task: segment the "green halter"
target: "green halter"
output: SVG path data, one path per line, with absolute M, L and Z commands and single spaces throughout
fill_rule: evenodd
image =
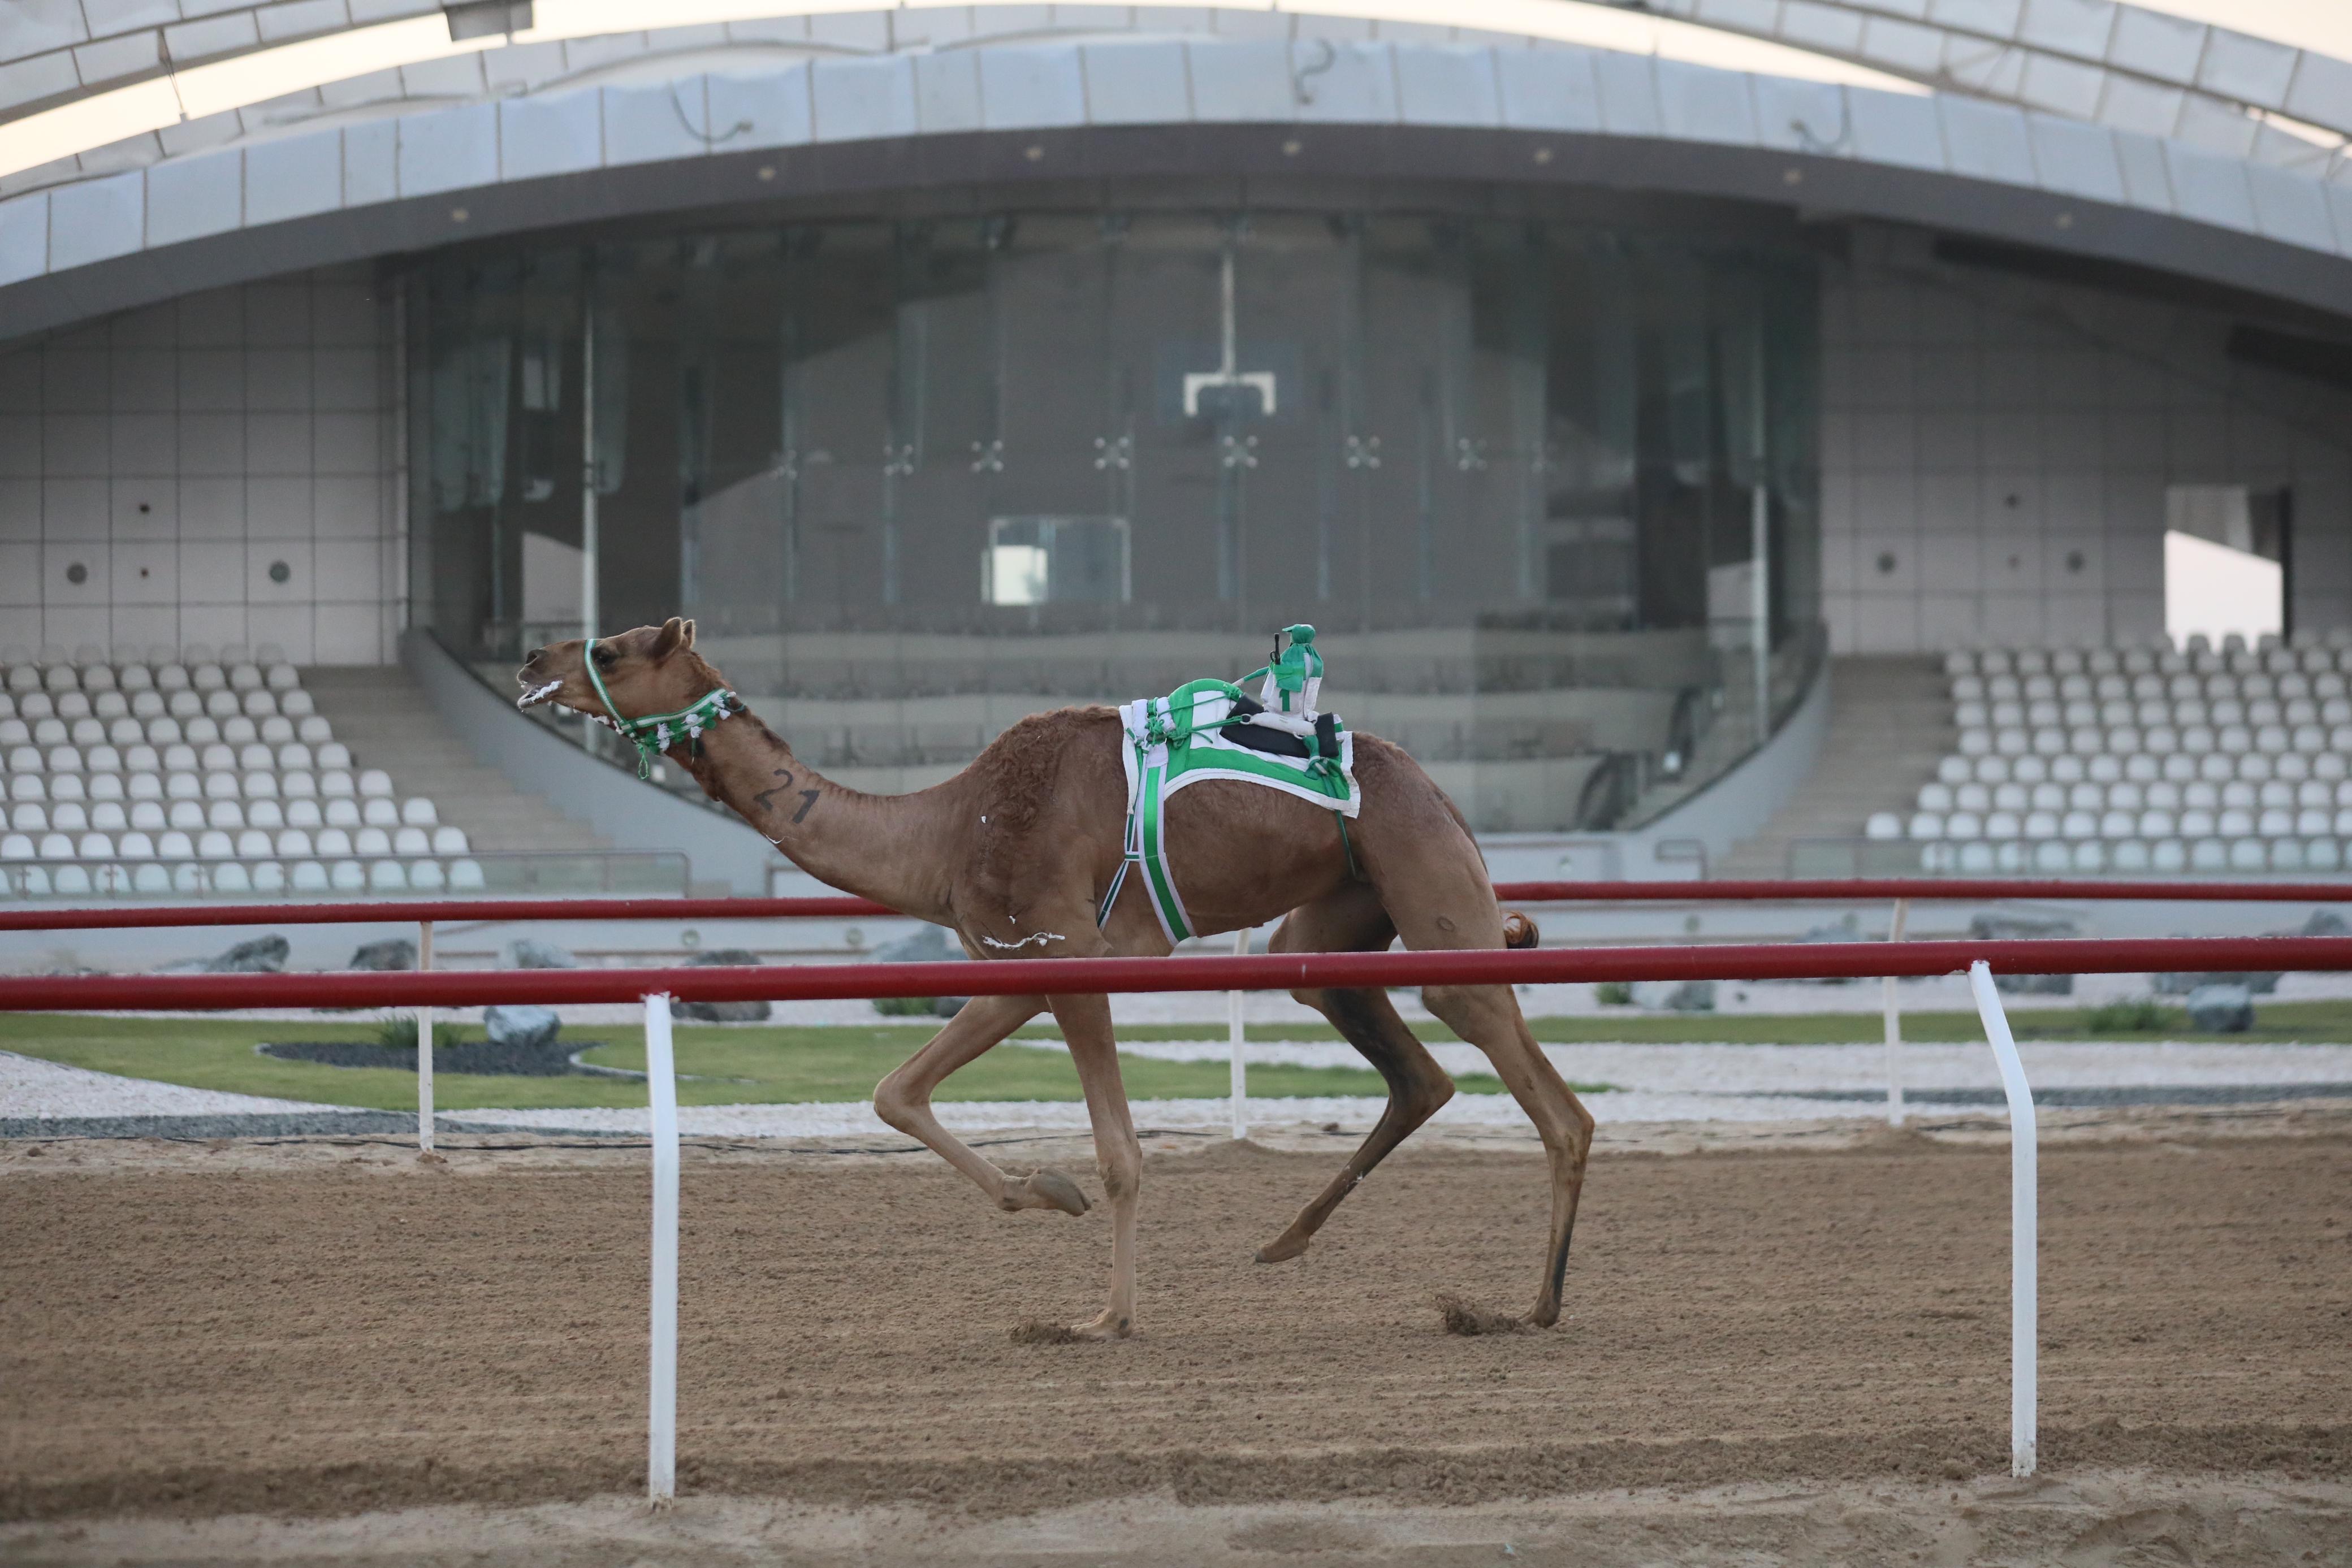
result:
M 601 719 L 638 749 L 638 778 L 649 780 L 654 759 L 680 740 L 698 741 L 703 731 L 742 707 L 741 700 L 731 690 L 719 687 L 685 708 L 673 713 L 631 719 L 622 716 L 613 703 L 592 657 L 598 639 L 589 638 L 583 650 L 583 664 L 595 691 L 611 717 Z

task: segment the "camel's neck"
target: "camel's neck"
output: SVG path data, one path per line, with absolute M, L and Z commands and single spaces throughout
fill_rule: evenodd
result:
M 704 731 L 702 758 L 680 757 L 710 795 L 734 810 L 802 869 L 828 884 L 920 918 L 948 920 L 952 809 L 939 789 L 904 797 L 869 795 L 832 783 L 816 773 L 756 716 L 744 711 Z

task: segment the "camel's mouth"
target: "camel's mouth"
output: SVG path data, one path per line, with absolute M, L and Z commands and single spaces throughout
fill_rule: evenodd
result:
M 543 685 L 527 690 L 517 699 L 518 709 L 527 709 L 551 700 L 564 683 L 559 678 L 548 682 Z

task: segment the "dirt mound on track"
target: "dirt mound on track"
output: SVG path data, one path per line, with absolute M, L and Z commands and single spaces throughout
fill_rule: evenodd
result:
M 1463 1338 L 1444 1332 L 1437 1292 L 1516 1312 L 1532 1296 L 1544 1196 L 1539 1161 L 1518 1153 L 1409 1152 L 1376 1174 L 1300 1260 L 1260 1267 L 1248 1259 L 1337 1165 L 1338 1153 L 1155 1157 L 1145 1176 L 1140 1338 L 1122 1344 L 1014 1343 L 1013 1326 L 1091 1316 L 1108 1252 L 1105 1216 L 1000 1215 L 939 1164 L 720 1150 L 689 1155 L 683 1198 L 680 1490 L 1000 1519 L 1141 1496 L 1194 1507 L 1329 1503 L 1477 1505 L 1608 1488 L 1843 1481 L 1935 1487 L 2003 1470 L 2007 1446 L 2007 1153 L 1907 1138 L 1842 1154 L 1601 1158 L 1588 1186 L 1562 1323 L 1550 1331 Z M 279 1169 L 119 1169 L 16 1161 L 0 1179 L 11 1263 L 0 1283 L 0 1518 L 336 1513 L 429 1503 L 524 1504 L 633 1490 L 643 1477 L 646 1187 L 642 1152 L 504 1169 L 458 1151 L 439 1167 L 332 1165 L 328 1154 Z M 2054 1147 L 2043 1155 L 2043 1464 L 2054 1476 L 2092 1465 L 2352 1478 L 2352 1141 L 2332 1137 Z

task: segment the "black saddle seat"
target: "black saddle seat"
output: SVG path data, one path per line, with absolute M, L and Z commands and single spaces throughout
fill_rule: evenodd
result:
M 1306 738 L 1283 731 L 1245 722 L 1252 716 L 1265 711 L 1261 704 L 1245 695 L 1236 698 L 1234 718 L 1219 727 L 1222 737 L 1234 744 L 1267 754 L 1304 760 L 1318 757 L 1338 758 L 1337 722 L 1332 715 L 1318 715 L 1316 726 L 1316 744 L 1311 747 Z

